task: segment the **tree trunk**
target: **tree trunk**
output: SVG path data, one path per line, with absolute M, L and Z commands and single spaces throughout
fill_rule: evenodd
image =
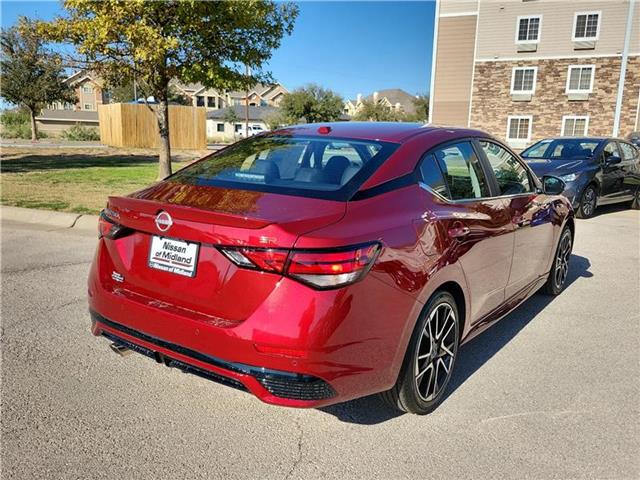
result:
M 158 180 L 162 180 L 172 174 L 171 161 L 169 130 L 168 105 L 168 99 L 166 96 L 160 100 L 157 109 L 157 118 L 160 138 L 159 163 L 159 167 Z
M 36 142 L 38 140 L 37 135 L 37 126 L 35 118 L 35 110 L 30 108 L 29 109 L 31 125 L 31 140 L 32 142 Z

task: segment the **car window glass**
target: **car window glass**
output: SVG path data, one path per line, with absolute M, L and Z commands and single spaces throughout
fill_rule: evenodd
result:
M 605 147 L 603 151 L 603 160 L 605 161 L 609 159 L 610 157 L 614 156 L 622 158 L 621 157 L 616 142 L 609 142 Z
M 549 146 L 552 140 L 543 140 L 534 145 L 528 149 L 524 153 L 523 151 L 523 156 L 534 158 L 544 158 L 545 153 Z
M 433 153 L 444 176 L 449 190 L 449 199 L 458 200 L 480 198 L 489 196 L 489 191 L 486 179 L 483 172 L 479 161 L 472 146 L 469 142 L 463 142 L 444 147 L 436 150 Z
M 324 167 L 331 159 L 333 163 L 343 162 L 347 161 L 353 165 L 361 166 L 367 159 L 363 159 L 360 153 L 354 145 L 344 142 L 333 142 L 326 145 L 321 160 Z M 369 149 L 366 148 L 361 150 L 365 155 L 372 156 L 378 151 L 376 150 L 371 154 Z M 375 145 L 370 145 L 374 148 L 378 146 Z
M 624 160 L 632 160 L 638 157 L 638 152 L 635 147 L 629 144 L 620 142 L 620 147 L 622 151 Z
M 423 183 L 430 187 L 433 191 L 446 198 L 450 198 L 449 192 L 444 180 L 443 176 L 434 156 L 430 154 L 424 158 L 420 166 L 420 171 Z
M 499 145 L 492 142 L 481 141 L 480 144 L 490 164 L 496 178 L 500 191 L 500 195 L 512 195 L 531 192 L 532 188 L 527 170 L 511 153 Z
M 366 165 L 369 170 L 382 164 L 398 146 L 384 142 L 355 139 L 333 140 L 315 137 L 301 137 L 286 135 L 257 136 L 242 141 L 192 164 L 177 172 L 171 178 L 172 182 L 205 186 L 216 186 L 331 199 L 342 198 L 356 182 L 362 181 L 362 175 L 357 175 Z
M 573 158 L 587 158 L 592 156 L 600 143 L 598 140 L 590 140 L 570 138 L 561 138 L 563 139 L 545 140 L 541 141 L 525 150 L 520 154 L 524 158 L 547 158 L 551 159 L 558 158 L 568 159 Z

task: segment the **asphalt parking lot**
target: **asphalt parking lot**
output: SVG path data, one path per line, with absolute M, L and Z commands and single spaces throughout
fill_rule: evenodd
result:
M 247 394 L 157 365 L 139 354 L 120 358 L 109 349 L 107 341 L 90 335 L 85 283 L 96 240 L 95 235 L 5 221 L 2 225 L 2 479 L 67 478 L 172 478 L 262 478 L 266 479 L 421 478 L 634 478 L 640 478 L 640 212 L 616 208 L 602 209 L 597 217 L 579 223 L 567 290 L 557 299 L 536 295 L 511 315 L 463 348 L 450 394 L 441 407 L 429 416 L 398 415 L 385 407 L 375 396 L 319 410 L 297 410 L 268 406 Z

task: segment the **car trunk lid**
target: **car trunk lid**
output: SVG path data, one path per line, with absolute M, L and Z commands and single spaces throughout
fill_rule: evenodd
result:
M 103 282 L 115 289 L 124 289 L 142 298 L 148 298 L 163 304 L 233 322 L 245 320 L 260 305 L 276 286 L 281 276 L 275 273 L 265 273 L 237 267 L 219 250 L 219 246 L 232 246 L 285 249 L 291 249 L 299 236 L 338 221 L 345 215 L 346 203 L 334 201 L 289 196 L 278 194 L 162 182 L 149 188 L 126 197 L 109 197 L 107 214 L 113 221 L 129 229 L 129 234 L 116 239 L 105 239 L 107 254 L 103 267 Z M 197 245 L 196 265 L 192 276 L 150 267 L 150 256 L 154 237 L 160 238 Z M 160 212 L 166 212 L 172 220 L 164 232 L 165 225 L 155 223 Z

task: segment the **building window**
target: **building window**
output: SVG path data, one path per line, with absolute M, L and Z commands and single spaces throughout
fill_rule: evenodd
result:
M 84 103 L 83 106 L 83 110 L 92 110 L 94 109 L 93 104 L 89 103 Z
M 561 132 L 561 136 L 576 137 L 582 137 L 587 135 L 589 118 L 588 116 L 563 116 Z
M 83 86 L 82 89 L 83 93 L 85 93 L 89 94 L 93 93 L 93 88 L 90 86 Z
M 540 33 L 542 16 L 530 16 L 522 17 L 518 17 L 518 22 L 516 34 L 516 43 L 538 43 L 540 38 Z
M 211 108 L 215 108 L 215 97 L 207 97 L 207 107 Z
M 597 40 L 599 35 L 600 18 L 601 12 L 581 12 L 575 14 L 574 20 L 573 41 L 582 41 Z
M 591 93 L 593 89 L 595 66 L 593 65 L 571 65 L 568 69 L 568 74 L 566 90 L 567 93 Z
M 531 138 L 532 116 L 508 116 L 507 140 L 512 141 L 529 142 Z
M 217 132 L 222 132 L 222 134 L 225 130 L 225 126 L 224 123 L 218 123 L 217 126 Z
M 204 107 L 205 103 L 205 101 L 204 96 L 197 96 L 196 99 L 196 103 L 198 107 Z
M 242 124 L 235 124 L 235 132 L 240 132 L 242 130 L 243 126 Z
M 511 92 L 513 94 L 531 94 L 535 93 L 537 73 L 537 67 L 514 67 L 512 71 Z

